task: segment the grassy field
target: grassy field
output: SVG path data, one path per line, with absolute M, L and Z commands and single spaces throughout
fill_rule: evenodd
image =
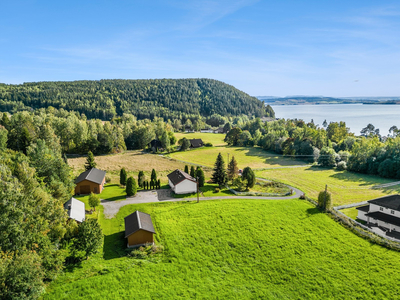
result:
M 277 166 L 302 165 L 307 164 L 302 161 L 284 157 L 271 152 L 266 151 L 258 147 L 238 147 L 218 146 L 216 147 L 204 147 L 188 151 L 171 153 L 168 156 L 174 159 L 193 163 L 206 166 L 212 168 L 219 153 L 221 153 L 226 164 L 228 160 L 228 154 L 230 159 L 234 156 L 238 164 L 239 169 L 242 169 L 248 166 L 254 169 L 261 168 L 265 168 Z
M 270 170 L 256 171 L 256 176 L 279 181 L 301 189 L 308 196 L 317 200 L 318 193 L 324 189 L 326 183 L 328 186 L 328 191 L 332 193 L 332 198 L 334 206 L 369 200 L 392 193 L 400 193 L 400 185 L 388 188 L 376 189 L 371 189 L 372 186 L 394 181 L 374 176 L 343 171 L 338 171 L 331 169 L 327 169 L 315 167 L 305 167 L 303 168 L 277 169 Z
M 202 139 L 204 143 L 210 143 L 214 145 L 212 146 L 217 146 L 226 145 L 225 141 L 224 143 L 225 134 L 204 133 L 203 133 L 174 133 L 174 134 L 177 139 L 178 140 L 184 137 L 188 139 Z
M 221 201 L 186 202 L 124 206 L 115 218 L 108 220 L 100 219 L 104 234 L 104 247 L 102 252 L 79 265 L 68 269 L 48 287 L 43 299 L 186 299 L 190 298 L 211 299 L 397 299 L 400 294 L 399 279 L 400 253 L 375 245 L 355 235 L 306 202 L 297 200 L 275 201 L 240 200 L 225 200 Z M 156 230 L 156 243 L 164 246 L 163 253 L 151 259 L 136 259 L 125 257 L 123 231 L 124 217 L 137 209 L 151 213 Z
M 167 174 L 176 169 L 184 169 L 185 164 L 177 161 L 154 154 L 144 154 L 140 151 L 127 151 L 123 153 L 106 155 L 95 156 L 95 160 L 98 168 L 107 172 L 106 176 L 111 178 L 112 183 L 119 183 L 119 178 L 120 170 L 123 166 L 127 170 L 128 176 L 132 176 L 137 180 L 138 171 L 140 170 L 144 171 L 147 180 L 149 180 L 152 169 L 155 169 L 162 184 L 168 183 Z M 84 171 L 84 165 L 86 161 L 86 157 L 80 157 L 78 158 L 72 158 L 68 159 L 68 164 L 72 167 L 75 177 Z M 209 176 L 210 171 L 204 170 L 206 176 Z

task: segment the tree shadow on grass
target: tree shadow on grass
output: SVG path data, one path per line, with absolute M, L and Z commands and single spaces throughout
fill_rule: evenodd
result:
M 264 150 L 262 148 L 256 147 L 246 147 L 234 148 L 233 146 L 232 151 L 242 151 L 240 152 L 247 151 L 244 156 L 249 156 L 262 158 L 265 159 L 264 163 L 270 165 L 277 165 L 281 166 L 294 165 L 305 165 L 305 166 L 309 164 L 309 162 L 290 157 L 291 156 L 286 156 L 279 154 L 276 153 L 272 151 Z
M 125 256 L 126 254 L 127 245 L 127 241 L 124 236 L 124 231 L 121 231 L 116 233 L 108 235 L 104 235 L 103 256 L 104 260 L 108 260 Z
M 109 202 L 121 200 L 125 200 L 126 199 L 126 195 L 121 195 L 119 196 L 112 197 L 106 198 L 101 200 L 102 204 L 104 202 Z
M 314 208 L 308 208 L 306 211 L 307 216 L 309 217 L 313 215 L 321 213 L 320 209 L 316 207 L 312 207 Z

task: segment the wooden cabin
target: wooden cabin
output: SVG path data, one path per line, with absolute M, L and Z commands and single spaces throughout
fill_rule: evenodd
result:
M 127 247 L 135 247 L 148 244 L 153 244 L 154 242 L 153 235 L 155 232 L 153 224 L 150 215 L 139 211 L 135 211 L 135 212 L 126 217 L 125 218 L 125 237 L 128 240 Z
M 104 187 L 105 182 L 105 178 L 106 172 L 95 168 L 86 171 L 80 174 L 76 180 L 75 181 L 76 186 L 75 189 L 75 194 L 89 194 L 92 192 L 96 194 L 97 194 L 101 193 Z

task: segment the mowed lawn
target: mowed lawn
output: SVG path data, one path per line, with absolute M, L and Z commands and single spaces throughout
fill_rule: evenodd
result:
M 215 147 L 203 147 L 182 152 L 177 152 L 169 154 L 168 156 L 174 159 L 206 166 L 212 168 L 214 165 L 218 154 L 221 153 L 227 166 L 228 154 L 230 159 L 234 156 L 240 169 L 242 169 L 248 166 L 254 169 L 265 168 L 280 166 L 302 165 L 306 165 L 306 162 L 290 158 L 284 157 L 273 152 L 266 151 L 259 147 L 238 147 L 219 146 Z
M 217 299 L 398 299 L 400 295 L 400 268 L 400 253 L 373 244 L 355 235 L 305 201 L 296 200 L 274 201 L 240 200 L 221 200 L 221 201 L 185 202 L 133 205 L 123 207 L 116 218 L 101 221 L 105 237 L 105 244 L 102 252 L 79 265 L 69 269 L 48 287 L 43 299 Z M 156 231 L 156 243 L 164 246 L 164 252 L 157 257 L 149 259 L 136 259 L 124 257 L 123 218 L 137 209 L 151 213 Z
M 174 133 L 174 134 L 177 139 L 177 141 L 182 138 L 185 137 L 188 139 L 201 139 L 205 143 L 210 143 L 214 146 L 217 146 L 226 145 L 225 141 L 224 143 L 225 134 L 204 133 L 183 133 L 177 132 L 179 133 Z
M 279 169 L 256 171 L 256 176 L 268 179 L 276 180 L 298 188 L 304 192 L 309 198 L 317 199 L 319 192 L 325 189 L 325 185 L 328 184 L 328 190 L 332 195 L 333 206 L 359 202 L 369 200 L 387 195 L 391 193 L 400 193 L 400 185 L 387 188 L 375 189 L 371 189 L 372 186 L 395 181 L 396 180 L 385 179 L 380 177 L 344 171 L 337 171 L 333 169 L 328 169 L 316 167 L 300 167 L 302 168 Z

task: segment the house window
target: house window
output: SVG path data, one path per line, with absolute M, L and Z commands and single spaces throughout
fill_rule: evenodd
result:
M 394 210 L 391 210 L 391 214 L 395 214 Z
M 380 207 L 380 210 L 383 211 L 383 207 Z

